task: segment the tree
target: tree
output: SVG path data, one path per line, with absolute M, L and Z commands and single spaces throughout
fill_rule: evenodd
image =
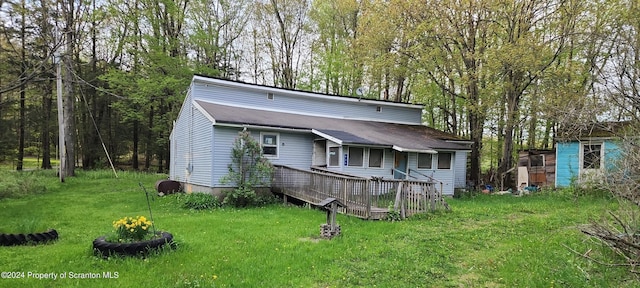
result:
M 303 74 L 308 75 L 308 90 L 319 91 L 330 94 L 355 96 L 355 90 L 363 84 L 363 51 L 358 51 L 358 31 L 361 14 L 361 6 L 358 1 L 350 0 L 318 0 L 313 2 L 309 17 L 314 37 L 314 43 L 311 47 L 312 61 L 311 67 L 307 67 Z
M 238 133 L 238 137 L 235 140 L 231 150 L 231 162 L 228 166 L 228 174 L 221 179 L 221 183 L 234 185 L 235 190 L 226 192 L 223 203 L 241 207 L 255 205 L 258 198 L 254 188 L 269 186 L 274 168 L 268 160 L 263 155 L 262 148 L 258 141 L 255 140 L 248 131 L 244 130 Z
M 266 53 L 269 57 L 273 80 L 273 84 L 279 87 L 294 89 L 297 83 L 299 72 L 300 62 L 303 61 L 301 47 L 303 43 L 309 5 L 308 0 L 297 0 L 291 1 L 275 0 L 271 0 L 267 3 L 256 3 L 256 27 L 261 27 L 259 31 L 262 38 L 263 44 L 266 49 Z
M 243 56 L 242 49 L 240 49 L 238 41 L 247 25 L 250 18 L 245 16 L 252 13 L 252 7 L 249 1 L 209 1 L 200 0 L 192 1 L 189 15 L 192 20 L 189 38 L 190 48 L 195 55 L 194 63 L 195 71 L 203 74 L 237 80 L 240 76 L 240 60 Z

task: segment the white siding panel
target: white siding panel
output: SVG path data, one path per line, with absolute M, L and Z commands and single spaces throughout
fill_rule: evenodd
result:
M 284 111 L 293 113 L 306 114 L 326 115 L 330 117 L 367 119 L 376 119 L 380 121 L 397 122 L 403 122 L 420 124 L 422 120 L 422 113 L 421 109 L 415 108 L 391 106 L 385 106 L 383 101 L 379 105 L 370 103 L 348 102 L 338 100 L 334 101 L 309 97 L 288 95 L 289 94 L 275 94 L 273 100 L 267 99 L 267 93 L 263 91 L 248 89 L 236 89 L 227 87 L 215 86 L 209 86 L 201 84 L 192 84 L 193 94 L 195 99 L 229 105 L 239 105 L 249 108 Z M 382 106 L 382 112 L 377 112 L 377 106 Z

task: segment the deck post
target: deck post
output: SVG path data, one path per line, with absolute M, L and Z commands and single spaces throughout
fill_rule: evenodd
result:
M 365 200 L 366 206 L 366 212 L 365 219 L 370 219 L 371 215 L 371 192 L 369 188 L 370 184 L 370 180 L 366 180 L 364 184 L 365 187 L 364 188 L 365 197 L 366 201 Z
M 430 189 L 431 205 L 431 211 L 435 211 L 436 209 L 436 198 L 435 187 L 432 187 L 435 189 Z

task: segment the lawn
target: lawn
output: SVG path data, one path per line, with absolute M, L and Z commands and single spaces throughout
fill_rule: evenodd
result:
M 151 203 L 155 224 L 159 229 L 172 232 L 178 244 L 177 249 L 160 253 L 147 258 L 116 258 L 104 259 L 93 256 L 91 246 L 92 240 L 111 231 L 113 221 L 126 216 L 149 215 L 146 197 L 138 182 L 151 191 L 156 180 L 163 179 L 167 175 L 120 172 L 117 180 L 110 171 L 78 172 L 77 177 L 67 178 L 65 183 L 58 183 L 54 172 L 35 171 L 36 177 L 48 187 L 46 192 L 21 198 L 0 200 L 0 233 L 24 226 L 56 228 L 60 235 L 58 242 L 37 246 L 0 247 L 0 271 L 25 272 L 25 279 L 0 279 L 0 287 L 319 287 L 610 287 L 631 287 L 639 285 L 623 268 L 597 265 L 574 253 L 569 248 L 582 252 L 592 249 L 591 257 L 607 253 L 580 233 L 579 226 L 604 215 L 607 210 L 616 209 L 616 202 L 602 197 L 573 197 L 565 192 L 546 193 L 520 198 L 508 196 L 483 196 L 461 199 L 448 199 L 452 211 L 424 215 L 402 222 L 370 221 L 339 215 L 338 222 L 342 228 L 342 236 L 329 240 L 318 240 L 319 226 L 325 219 L 324 211 L 280 205 L 251 209 L 188 210 L 181 208 L 175 196 L 154 197 Z M 70 273 L 98 273 L 99 279 L 69 279 Z M 56 273 L 57 279 L 37 279 L 27 277 L 29 273 Z M 109 271 L 113 278 L 102 278 Z M 66 273 L 67 277 L 61 280 L 59 275 Z

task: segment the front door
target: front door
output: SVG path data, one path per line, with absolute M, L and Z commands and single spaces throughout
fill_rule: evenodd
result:
M 407 162 L 408 154 L 405 152 L 394 151 L 394 169 L 393 173 L 394 179 L 406 179 L 407 169 Z

